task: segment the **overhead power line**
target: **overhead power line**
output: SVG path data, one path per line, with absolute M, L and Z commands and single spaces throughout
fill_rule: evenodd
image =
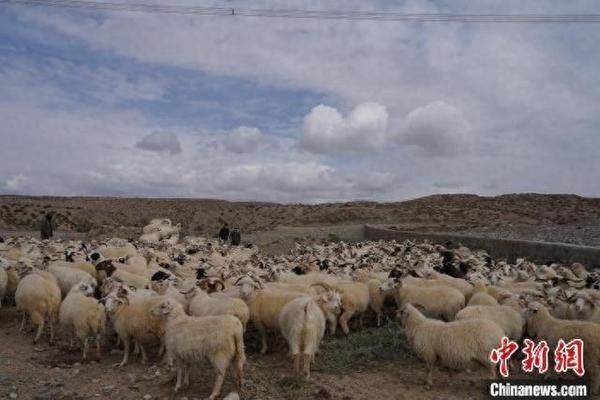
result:
M 265 9 L 206 7 L 167 5 L 140 3 L 105 2 L 89 0 L 0 0 L 0 3 L 22 5 L 101 10 L 173 14 L 208 16 L 225 16 L 309 19 L 350 20 L 413 22 L 448 22 L 473 23 L 600 23 L 600 14 L 447 14 L 415 13 L 344 11 L 292 10 L 278 9 Z

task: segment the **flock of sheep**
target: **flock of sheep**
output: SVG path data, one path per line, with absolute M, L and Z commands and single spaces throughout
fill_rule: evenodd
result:
M 57 322 L 73 347 L 75 338 L 82 342 L 82 359 L 88 358 L 89 341 L 94 341 L 98 358 L 104 342 L 125 349 L 119 367 L 126 366 L 133 352 L 146 362 L 149 349 L 156 349 L 165 362 L 177 368 L 175 391 L 188 385 L 191 365 L 208 358 L 217 375 L 209 400 L 218 397 L 228 366 L 232 368 L 240 391 L 245 360 L 244 339 L 249 321 L 261 336 L 261 353 L 268 351 L 268 335 L 274 333 L 287 339 L 294 370 L 308 376 L 324 333 L 349 335 L 351 330 L 362 328 L 366 314 L 375 313 L 377 327 L 396 310 L 411 348 L 427 365 L 426 383 L 431 386 L 434 363 L 464 371 L 479 363 L 496 376 L 496 367 L 488 357 L 504 336 L 519 342 L 526 336 L 547 340 L 552 347 L 560 339 L 580 338 L 585 342 L 584 364 L 595 394 L 600 390 L 600 271 L 589 271 L 581 265 L 537 265 L 522 259 L 513 264 L 494 260 L 483 251 L 473 251 L 458 244 L 401 243 L 391 242 L 332 243 L 307 246 L 298 245 L 286 256 L 264 256 L 252 245 L 230 247 L 215 240 L 193 237 L 179 238 L 179 228 L 166 219 L 152 221 L 138 241 L 112 239 L 105 242 L 45 241 L 13 237 L 0 244 L 0 299 L 4 307 L 14 304 L 22 313 L 21 332 L 30 320 L 37 328 L 33 343 L 37 343 L 47 326 L 51 343 Z

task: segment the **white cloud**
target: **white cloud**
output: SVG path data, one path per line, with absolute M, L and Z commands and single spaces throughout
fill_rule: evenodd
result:
M 384 145 L 387 133 L 388 114 L 385 106 L 372 102 L 366 102 L 357 106 L 345 117 L 335 108 L 323 105 L 316 106 L 304 119 L 303 127 L 302 146 L 312 152 L 321 153 L 353 152 L 377 149 Z
M 4 188 L 8 191 L 16 192 L 22 190 L 25 186 L 27 182 L 27 177 L 21 174 L 17 174 L 6 181 L 4 185 Z
M 470 147 L 470 125 L 458 109 L 442 101 L 436 101 L 425 106 L 414 109 L 407 115 L 397 138 L 401 143 L 417 146 L 425 156 L 436 156 L 453 155 L 468 152 Z
M 439 191 L 466 190 L 486 194 L 520 191 L 572 192 L 599 196 L 600 170 L 597 165 L 600 83 L 597 72 L 600 50 L 600 32 L 591 25 L 502 25 L 428 24 L 241 18 L 210 18 L 132 13 L 102 13 L 86 19 L 80 11 L 14 7 L 15 21 L 45 40 L 33 44 L 63 50 L 61 40 L 70 41 L 65 57 L 39 66 L 35 58 L 24 51 L 16 63 L 0 55 L 0 137 L 6 149 L 0 161 L 0 185 L 20 174 L 29 179 L 21 193 L 199 196 L 290 201 L 338 200 L 351 198 L 398 199 Z M 242 86 L 229 94 L 240 98 L 232 111 L 242 124 L 261 126 L 265 134 L 255 128 L 205 127 L 195 121 L 177 120 L 178 126 L 167 126 L 178 116 L 178 80 L 162 82 L 153 75 L 165 66 L 185 71 L 186 79 L 198 71 L 199 82 L 211 84 L 210 77 L 231 77 Z M 322 105 L 304 103 L 306 119 L 284 129 L 288 138 L 275 137 L 267 126 L 281 125 L 285 115 L 256 123 L 256 108 L 247 109 L 246 94 L 251 86 L 302 89 L 289 95 L 321 96 Z M 594 2 L 527 2 L 506 0 L 494 8 L 499 12 L 579 12 L 599 7 Z M 392 6 L 399 12 L 487 11 L 478 3 L 462 1 L 445 2 L 409 0 Z M 372 9 L 386 6 L 357 0 L 324 2 L 294 0 L 295 9 Z M 152 132 L 172 132 L 180 145 L 149 144 L 162 152 L 131 151 L 132 144 Z M 212 87 L 197 96 L 198 109 L 205 112 L 212 101 L 220 108 L 220 94 L 212 98 Z M 157 114 L 135 103 L 168 99 L 171 103 Z M 79 61 L 89 54 L 110 61 L 109 70 Z M 243 7 L 279 8 L 279 1 L 243 2 Z M 139 76 L 121 73 L 121 64 L 139 65 Z M 77 95 L 90 104 L 77 104 Z M 173 151 L 180 155 L 163 162 Z M 285 106 L 285 89 L 279 98 Z
M 259 146 L 265 142 L 265 137 L 258 128 L 252 127 L 241 126 L 223 135 L 222 143 L 227 151 L 240 154 L 245 153 L 251 153 L 257 150 Z
M 169 133 L 154 132 L 145 136 L 135 144 L 136 147 L 144 150 L 161 153 L 162 152 L 168 153 L 172 155 L 181 153 L 182 149 L 179 140 L 175 134 L 169 132 Z

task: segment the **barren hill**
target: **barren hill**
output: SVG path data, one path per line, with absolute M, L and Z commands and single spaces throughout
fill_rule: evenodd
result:
M 246 232 L 271 230 L 277 226 L 302 226 L 371 223 L 382 223 L 405 229 L 454 231 L 480 231 L 501 230 L 516 226 L 527 226 L 548 229 L 569 227 L 573 229 L 600 225 L 600 199 L 580 197 L 573 195 L 511 194 L 494 197 L 462 195 L 435 195 L 401 202 L 385 203 L 366 202 L 332 203 L 312 205 L 251 202 L 230 202 L 221 200 L 193 199 L 96 198 L 88 197 L 46 197 L 0 196 L 0 229 L 37 230 L 39 217 L 49 210 L 56 212 L 59 230 L 88 233 L 92 236 L 108 234 L 137 235 L 144 224 L 154 217 L 167 217 L 182 225 L 185 233 L 213 235 L 224 220 Z

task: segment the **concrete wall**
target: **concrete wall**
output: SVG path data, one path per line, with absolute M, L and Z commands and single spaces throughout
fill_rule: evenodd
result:
M 524 257 L 537 263 L 555 262 L 566 263 L 580 262 L 588 268 L 600 268 L 600 247 L 595 247 L 571 245 L 567 244 L 501 239 L 486 238 L 454 234 L 426 233 L 394 230 L 376 226 L 366 225 L 364 231 L 366 240 L 394 240 L 398 241 L 411 240 L 421 241 L 426 240 L 436 243 L 443 243 L 448 241 L 459 242 L 472 249 L 485 249 L 493 258 L 506 259 L 510 262 L 514 262 L 516 258 Z

